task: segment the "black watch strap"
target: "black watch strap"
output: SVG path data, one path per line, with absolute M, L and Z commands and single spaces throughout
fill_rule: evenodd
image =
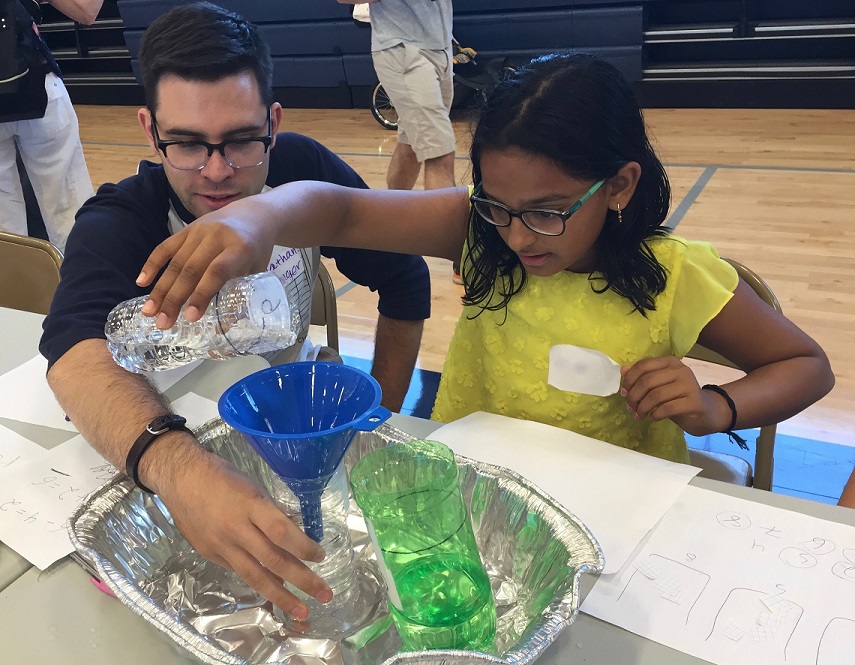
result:
M 172 414 L 166 414 L 157 417 L 146 425 L 145 429 L 134 442 L 129 451 L 126 459 L 125 468 L 126 473 L 141 490 L 150 494 L 155 493 L 143 484 L 139 478 L 139 464 L 143 455 L 159 436 L 168 432 L 177 430 L 184 431 L 192 435 L 194 433 L 186 425 L 186 418 Z

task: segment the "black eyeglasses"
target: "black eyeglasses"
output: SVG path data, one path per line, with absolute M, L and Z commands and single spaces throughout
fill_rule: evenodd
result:
M 152 126 L 157 148 L 161 151 L 168 163 L 176 169 L 192 171 L 204 169 L 215 150 L 219 152 L 226 162 L 234 169 L 251 168 L 261 164 L 272 142 L 272 125 L 271 112 L 268 107 L 267 114 L 268 131 L 267 136 L 232 139 L 215 144 L 200 140 L 180 141 L 165 141 L 160 139 L 154 114 L 152 112 Z
M 478 184 L 470 200 L 476 212 L 487 222 L 498 227 L 506 227 L 510 225 L 513 218 L 519 218 L 527 228 L 536 233 L 548 236 L 559 236 L 563 234 L 566 228 L 566 221 L 604 184 L 605 180 L 599 180 L 584 195 L 565 212 L 542 209 L 516 211 L 498 202 L 477 196 L 481 190 L 482 184 Z

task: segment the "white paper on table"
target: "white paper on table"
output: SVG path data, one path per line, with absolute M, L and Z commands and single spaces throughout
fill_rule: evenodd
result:
M 217 402 L 203 397 L 195 393 L 190 392 L 177 399 L 171 401 L 171 405 L 173 412 L 183 417 L 187 420 L 187 426 L 192 429 L 198 427 L 219 415 Z
M 41 457 L 46 454 L 46 450 L 39 445 L 35 443 L 2 425 L 0 425 L 0 472 L 10 468 L 14 465 L 21 465 L 27 461 Z
M 65 413 L 59 405 L 46 379 L 47 361 L 42 355 L 37 356 L 0 376 L 0 417 L 12 420 L 50 427 L 66 431 L 77 432 L 76 427 L 65 418 Z
M 571 345 L 553 345 L 550 349 L 548 384 L 559 390 L 597 396 L 610 396 L 620 389 L 620 365 L 602 352 L 587 348 Z
M 30 360 L 0 376 L 0 417 L 72 432 L 78 431 L 74 424 L 68 421 L 46 380 L 47 360 L 40 354 Z M 155 387 L 162 393 L 198 366 L 202 361 L 196 361 L 185 366 L 161 372 L 145 373 Z
M 0 540 L 42 570 L 73 550 L 66 530 L 66 523 L 75 509 L 90 492 L 112 479 L 118 471 L 107 462 L 79 435 L 48 451 L 43 455 L 0 472 Z
M 687 487 L 645 543 L 618 574 L 601 576 L 580 610 L 642 636 L 707 661 L 723 665 L 850 665 L 855 647 L 855 528 L 698 488 Z
M 443 442 L 460 455 L 511 469 L 531 481 L 584 523 L 598 541 L 605 555 L 605 572 L 617 572 L 644 537 L 657 523 L 699 469 L 628 450 L 549 425 L 478 412 L 437 429 L 429 438 Z

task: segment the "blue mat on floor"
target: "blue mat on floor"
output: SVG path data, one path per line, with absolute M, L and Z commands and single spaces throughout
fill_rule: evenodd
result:
M 430 418 L 439 384 L 440 373 L 415 368 L 412 379 L 400 413 L 426 419 Z M 370 360 L 348 356 L 342 356 L 345 364 L 370 373 L 372 363 Z

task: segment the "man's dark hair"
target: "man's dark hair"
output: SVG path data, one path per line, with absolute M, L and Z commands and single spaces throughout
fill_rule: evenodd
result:
M 263 103 L 268 106 L 273 103 L 272 76 L 272 61 L 268 45 L 264 42 L 255 26 L 239 15 L 207 2 L 197 2 L 175 7 L 158 17 L 144 33 L 139 53 L 139 62 L 149 110 L 157 111 L 157 84 L 164 75 L 173 74 L 191 81 L 211 82 L 249 70 L 255 75 Z

